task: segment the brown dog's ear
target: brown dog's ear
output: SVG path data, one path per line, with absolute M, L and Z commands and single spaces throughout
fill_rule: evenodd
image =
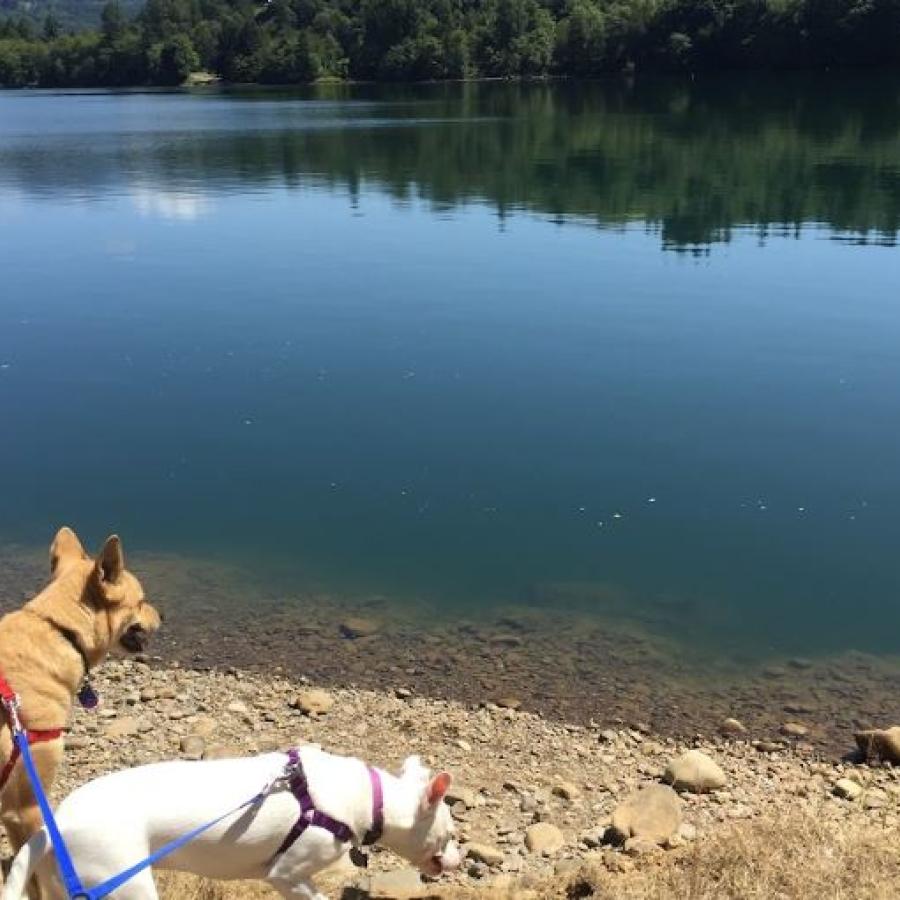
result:
M 106 541 L 95 563 L 95 573 L 100 584 L 117 584 L 125 569 L 125 561 L 120 539 L 117 535 L 111 535 Z
M 55 577 L 59 572 L 61 563 L 67 560 L 80 560 L 86 558 L 86 554 L 82 545 L 75 533 L 71 528 L 64 526 L 57 533 L 50 547 L 50 563 L 51 577 Z

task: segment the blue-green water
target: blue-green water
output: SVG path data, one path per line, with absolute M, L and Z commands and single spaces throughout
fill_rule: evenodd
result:
M 116 529 L 130 548 L 236 562 L 263 585 L 312 585 L 349 596 L 376 593 L 467 615 L 510 602 L 578 605 L 616 615 L 664 610 L 662 629 L 726 653 L 900 651 L 900 566 L 897 553 L 900 468 L 900 80 L 869 75 L 627 84 L 324 89 L 316 93 L 0 93 L 0 539 L 41 544 L 65 521 L 94 542 Z

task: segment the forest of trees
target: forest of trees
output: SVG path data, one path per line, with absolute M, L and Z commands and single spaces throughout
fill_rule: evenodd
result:
M 132 18 L 117 0 L 103 7 L 100 30 L 69 33 L 51 11 L 38 25 L 17 16 L 0 19 L 0 86 L 123 86 L 180 84 L 192 71 L 205 70 L 232 82 L 297 83 L 327 78 L 404 81 L 478 78 L 591 77 L 610 72 L 639 70 L 688 71 L 729 68 L 795 68 L 897 64 L 900 60 L 900 0 L 258 0 L 151 0 Z

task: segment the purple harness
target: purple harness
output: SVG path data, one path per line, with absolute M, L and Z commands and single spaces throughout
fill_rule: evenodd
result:
M 316 809 L 311 796 L 298 749 L 293 747 L 288 753 L 288 769 L 292 772 L 289 783 L 290 789 L 300 806 L 300 815 L 281 845 L 275 855 L 280 855 L 287 851 L 302 835 L 309 826 L 319 827 L 329 832 L 339 841 L 343 843 L 354 841 L 355 835 L 349 826 Z M 374 768 L 367 767 L 372 789 L 372 825 L 362 838 L 361 845 L 366 846 L 373 844 L 381 838 L 384 824 L 383 801 L 383 789 L 380 776 Z

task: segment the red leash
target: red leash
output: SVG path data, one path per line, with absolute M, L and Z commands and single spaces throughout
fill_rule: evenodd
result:
M 18 705 L 18 698 L 4 676 L 0 672 L 0 700 L 7 713 L 8 722 L 11 732 L 14 733 L 19 730 L 24 730 L 29 744 L 32 745 L 55 740 L 61 737 L 64 729 L 38 730 L 23 729 L 16 712 Z M 20 756 L 19 746 L 13 741 L 12 753 L 0 772 L 0 794 L 5 787 Z

